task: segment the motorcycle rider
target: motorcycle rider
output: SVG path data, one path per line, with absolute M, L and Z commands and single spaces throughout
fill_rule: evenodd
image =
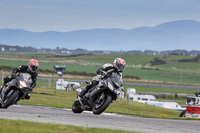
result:
M 104 64 L 103 66 L 96 71 L 97 75 L 98 76 L 93 77 L 93 80 L 85 82 L 88 84 L 78 95 L 79 97 L 83 97 L 92 87 L 98 84 L 100 79 L 102 76 L 106 76 L 110 73 L 115 72 L 119 73 L 121 76 L 122 79 L 122 74 L 120 73 L 122 73 L 124 68 L 126 64 L 125 60 L 124 60 L 121 58 L 116 58 L 113 63 L 114 64 L 108 63 Z
M 22 73 L 29 73 L 31 75 L 32 79 L 33 83 L 32 81 L 31 88 L 33 89 L 36 85 L 36 81 L 38 77 L 37 68 L 38 70 L 39 65 L 38 61 L 34 59 L 31 59 L 28 64 L 29 65 L 22 65 L 17 68 L 14 68 L 12 71 L 12 75 L 10 76 L 5 77 L 4 80 L 4 84 L 2 88 L 0 89 L 2 89 L 1 92 L 0 103 L 1 101 L 1 104 L 4 99 L 4 97 L 6 93 L 9 89 L 9 84 L 12 84 L 13 79 L 19 74 Z M 25 99 L 30 99 L 30 94 L 27 94 L 25 97 Z

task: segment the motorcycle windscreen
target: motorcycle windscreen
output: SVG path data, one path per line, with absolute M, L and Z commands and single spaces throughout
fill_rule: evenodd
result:
M 117 73 L 112 73 L 111 78 L 112 83 L 118 88 L 124 85 L 123 84 L 123 83 L 121 75 Z
M 30 74 L 28 73 L 20 73 L 20 80 L 25 82 L 26 85 L 29 86 L 32 84 L 32 79 Z

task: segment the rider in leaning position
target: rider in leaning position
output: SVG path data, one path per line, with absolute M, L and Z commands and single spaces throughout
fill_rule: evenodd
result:
M 78 95 L 79 97 L 83 97 L 92 87 L 98 84 L 100 79 L 103 76 L 101 75 L 105 76 L 109 74 L 109 73 L 116 72 L 120 74 L 122 79 L 122 74 L 120 73 L 122 73 L 124 68 L 126 64 L 125 60 L 124 60 L 121 58 L 116 58 L 113 63 L 114 64 L 107 63 L 105 64 L 100 68 L 96 71 L 97 75 L 98 76 L 93 77 L 93 80 L 92 80 L 88 82 L 87 81 L 88 85 L 85 88 L 85 89 L 81 91 Z
M 17 68 L 14 68 L 12 71 L 12 75 L 10 76 L 5 77 L 4 80 L 4 84 L 0 91 L 1 91 L 0 94 L 1 92 L 0 103 L 1 101 L 1 104 L 4 99 L 4 97 L 6 93 L 9 89 L 9 85 L 12 84 L 13 79 L 18 75 L 21 73 L 29 73 L 31 75 L 32 79 L 33 83 L 32 81 L 31 88 L 33 89 L 36 85 L 36 81 L 38 77 L 37 68 L 38 70 L 39 65 L 38 61 L 34 59 L 31 59 L 28 64 L 29 65 L 22 65 Z M 27 94 L 25 97 L 25 99 L 30 99 L 30 94 Z

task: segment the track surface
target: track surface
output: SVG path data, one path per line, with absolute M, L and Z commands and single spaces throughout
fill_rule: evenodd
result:
M 74 114 L 71 110 L 67 109 L 62 109 L 47 107 L 34 106 L 20 105 L 14 105 L 6 109 L 0 109 L 0 118 L 10 119 L 19 120 L 17 119 L 23 120 L 39 122 L 48 123 L 55 123 L 59 124 L 79 126 L 90 127 L 105 128 L 123 130 L 151 133 L 196 133 L 200 132 L 200 131 L 199 124 L 200 126 L 200 121 L 196 120 L 178 120 L 170 119 L 148 118 L 144 118 L 125 115 L 110 114 L 104 113 L 100 115 L 93 115 L 92 113 L 88 112 L 84 112 L 81 114 Z

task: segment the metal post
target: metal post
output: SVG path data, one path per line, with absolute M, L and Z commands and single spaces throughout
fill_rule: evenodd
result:
M 4 75 L 2 75 L 2 83 L 1 83 L 3 87 L 3 81 Z
M 49 89 L 51 86 L 51 77 L 49 80 Z
M 56 95 L 56 87 L 55 87 L 54 95 Z M 53 77 L 54 77 L 54 73 L 53 73 Z M 53 67 L 54 68 L 54 67 Z M 53 70 L 54 70 L 54 69 Z M 57 85 L 57 84 L 56 84 Z
M 56 95 L 56 86 L 55 88 L 54 95 Z
M 63 75 L 61 81 L 61 89 L 62 91 L 62 86 L 63 82 L 62 84 L 63 79 Z
M 181 69 L 180 76 L 180 83 L 182 83 L 182 71 Z
M 3 87 L 3 76 L 4 78 L 3 74 L 1 77 L 2 81 L 1 79 L 1 84 Z
M 129 99 L 130 101 L 129 97 L 129 94 L 127 94 L 127 104 L 129 104 Z
M 54 65 L 53 68 L 56 69 L 57 73 L 61 78 L 62 76 L 61 81 L 61 88 L 62 90 L 63 82 L 62 84 L 63 76 L 63 70 L 67 69 L 66 68 L 65 64 L 64 66 L 58 66 Z

